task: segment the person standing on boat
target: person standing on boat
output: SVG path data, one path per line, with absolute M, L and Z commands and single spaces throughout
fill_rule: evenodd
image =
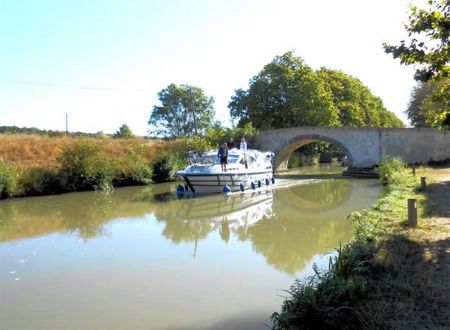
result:
M 247 150 L 247 143 L 244 137 L 241 138 L 240 146 L 240 150 Z
M 235 149 L 237 148 L 235 143 L 233 139 L 234 138 L 230 138 L 228 143 L 227 144 L 228 149 Z
M 228 150 L 227 143 L 225 143 L 219 148 L 218 155 L 220 162 L 222 171 L 226 171 L 227 160 L 228 154 Z

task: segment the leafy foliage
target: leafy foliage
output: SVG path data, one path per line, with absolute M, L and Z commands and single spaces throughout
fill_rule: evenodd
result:
M 352 307 L 353 303 L 365 294 L 367 282 L 363 275 L 368 272 L 368 264 L 373 257 L 369 245 L 355 243 L 338 249 L 336 257 L 330 258 L 329 267 L 325 272 L 314 265 L 315 275 L 308 278 L 303 282 L 297 280 L 288 292 L 290 296 L 283 304 L 281 313 L 274 313 L 271 318 L 274 323 L 274 329 L 344 329 L 353 328 L 357 326 L 362 326 L 364 322 Z
M 206 129 L 211 123 L 214 113 L 213 105 L 215 99 L 206 96 L 201 88 L 196 87 L 189 85 L 181 85 L 171 84 L 157 94 L 162 106 L 154 106 L 148 123 L 153 126 L 153 130 L 149 134 L 153 135 L 174 138 L 174 137 L 193 136 L 197 134 L 203 134 Z
M 340 126 L 349 127 L 404 127 L 404 123 L 391 112 L 387 111 L 379 97 L 374 96 L 366 86 L 358 79 L 348 75 L 340 71 L 332 70 L 326 68 L 322 68 L 316 73 L 321 77 L 331 90 L 333 97 L 333 102 L 338 109 Z
M 438 89 L 433 91 L 433 102 L 440 105 L 434 108 L 427 106 L 428 114 L 426 120 L 427 124 L 431 126 L 438 126 L 443 128 L 450 129 L 450 14 L 450 2 L 447 0 L 429 0 L 427 9 L 411 6 L 411 11 L 409 17 L 409 22 L 404 25 L 410 39 L 409 41 L 401 40 L 399 46 L 395 46 L 383 44 L 386 53 L 392 54 L 393 58 L 399 58 L 402 64 L 409 65 L 418 65 L 415 74 L 415 79 L 422 82 L 431 81 L 442 82 Z
M 250 88 L 246 91 L 241 89 L 236 91 L 229 104 L 231 118 L 239 120 L 239 127 L 251 121 L 257 129 L 282 128 L 297 126 L 338 126 L 338 115 L 337 110 L 332 101 L 332 96 L 330 91 L 324 83 L 304 61 L 299 57 L 294 56 L 293 52 L 288 52 L 280 56 L 275 57 L 273 61 L 265 66 L 261 72 L 250 80 Z
M 132 131 L 128 125 L 124 124 L 119 128 L 119 129 L 113 136 L 113 137 L 118 138 L 130 138 L 134 137 L 134 135 Z
M 16 195 L 21 196 L 46 195 L 52 194 L 56 194 L 60 193 L 64 191 L 64 187 L 62 186 L 61 177 L 57 171 L 49 169 L 39 168 L 30 168 L 20 171 L 17 183 Z
M 16 181 L 17 177 L 15 172 L 13 168 L 10 166 L 4 163 L 0 163 L 0 198 L 10 197 L 14 194 L 16 186 Z
M 116 166 L 112 159 L 108 158 L 101 147 L 101 142 L 85 139 L 81 139 L 72 144 L 65 147 L 60 158 L 61 166 L 61 171 L 67 187 L 71 190 L 87 190 L 92 189 L 107 190 L 112 189 L 112 182 L 116 172 Z
M 442 81 L 430 80 L 426 82 L 421 82 L 413 89 L 408 107 L 406 113 L 411 122 L 414 127 L 433 127 L 438 126 L 439 122 L 438 118 L 439 118 L 438 114 L 445 114 L 450 107 L 450 103 L 445 103 L 443 98 L 437 97 L 436 96 L 445 85 L 450 83 L 450 79 Z M 450 126 L 450 123 L 446 124 Z
M 119 174 L 115 177 L 113 182 L 115 186 L 123 185 L 127 185 L 138 184 L 138 185 L 147 184 L 151 183 L 152 169 L 148 161 L 144 157 L 144 153 L 146 149 L 146 145 L 143 144 L 135 146 L 131 146 L 126 150 L 126 154 L 124 158 L 119 162 L 118 166 L 119 170 Z
M 238 127 L 250 122 L 258 129 L 281 128 L 300 126 L 340 126 L 363 127 L 404 127 L 403 123 L 392 113 L 385 109 L 380 98 L 375 97 L 358 79 L 349 76 L 342 72 L 323 68 L 316 72 L 306 65 L 302 59 L 291 52 L 287 52 L 281 56 L 277 56 L 271 63 L 267 64 L 259 74 L 253 77 L 250 81 L 248 90 L 237 89 L 229 104 L 230 114 L 233 119 L 238 121 Z
M 184 164 L 184 160 L 176 153 L 163 153 L 158 156 L 156 160 L 153 164 L 152 171 L 152 179 L 155 183 L 159 183 L 171 181 L 175 180 L 175 174 L 177 170 L 181 168 Z
M 400 41 L 400 46 L 395 46 L 383 44 L 386 53 L 390 53 L 395 58 L 399 58 L 402 64 L 410 65 L 415 63 L 422 66 L 416 70 L 415 76 L 416 80 L 423 81 L 427 81 L 433 78 L 450 78 L 449 53 L 450 55 L 450 3 L 446 0 L 428 0 L 429 8 L 423 9 L 413 6 L 410 7 L 411 11 L 409 17 L 409 22 L 403 25 L 411 38 L 408 42 L 404 40 Z

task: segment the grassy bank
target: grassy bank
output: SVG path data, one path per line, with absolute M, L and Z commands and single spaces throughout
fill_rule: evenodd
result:
M 445 247 L 449 245 L 449 233 L 441 226 L 433 226 L 428 217 L 434 212 L 450 216 L 450 196 L 448 184 L 440 193 L 434 195 L 430 192 L 436 184 L 431 182 L 428 192 L 420 192 L 420 176 L 426 175 L 431 178 L 434 170 L 422 168 L 418 169 L 416 177 L 400 160 L 392 159 L 383 163 L 380 169 L 384 192 L 371 209 L 353 213 L 350 218 L 355 222 L 356 233 L 354 241 L 338 249 L 337 256 L 331 260 L 327 270 L 315 269 L 315 275 L 302 281 L 298 281 L 289 289 L 290 295 L 284 303 L 280 313 L 274 313 L 272 317 L 275 329 L 359 329 L 363 328 L 404 329 L 443 328 L 450 326 L 449 313 L 448 261 L 448 256 L 445 252 Z M 418 228 L 409 228 L 406 223 L 407 219 L 407 198 L 417 198 L 420 222 Z
M 48 137 L 37 135 L 0 135 L 0 198 L 52 194 L 83 190 L 109 190 L 116 186 L 147 184 L 160 178 L 162 174 L 154 170 L 162 161 L 165 165 L 164 171 L 168 166 L 173 173 L 171 162 L 175 162 L 181 142 L 171 142 L 139 138 L 117 139 L 106 137 Z

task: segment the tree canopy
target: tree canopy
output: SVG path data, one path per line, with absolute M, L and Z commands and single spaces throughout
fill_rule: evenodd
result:
M 394 46 L 384 43 L 383 45 L 386 53 L 392 54 L 393 58 L 399 58 L 402 64 L 409 65 L 418 65 L 415 74 L 415 79 L 420 82 L 436 81 L 439 88 L 434 88 L 432 98 L 435 100 L 427 99 L 432 103 L 439 105 L 433 109 L 429 105 L 427 108 L 427 116 L 424 118 L 428 126 L 435 126 L 450 129 L 450 2 L 447 0 L 428 0 L 428 9 L 422 9 L 415 6 L 410 7 L 411 11 L 409 16 L 409 20 L 404 26 L 409 36 L 409 41 L 401 40 L 399 46 Z M 413 98 L 416 97 L 414 93 L 422 94 L 430 86 L 426 85 L 419 85 L 413 93 Z M 410 103 L 410 107 L 407 111 L 408 117 L 413 109 Z M 414 125 L 416 118 L 410 117 Z
M 118 138 L 130 138 L 134 137 L 134 135 L 132 131 L 128 125 L 127 124 L 123 124 L 114 134 L 113 137 Z
M 152 135 L 167 137 L 171 138 L 187 136 L 193 136 L 204 133 L 207 127 L 209 127 L 214 116 L 214 99 L 205 95 L 202 89 L 194 86 L 183 84 L 179 86 L 175 84 L 171 84 L 157 94 L 161 104 L 160 106 L 155 105 L 152 112 L 148 123 L 152 126 L 150 133 Z
M 273 61 L 265 66 L 261 72 L 250 80 L 248 90 L 238 89 L 229 104 L 230 114 L 233 119 L 238 120 L 239 127 L 251 121 L 256 129 L 282 128 L 298 126 L 339 126 L 362 127 L 404 127 L 403 123 L 392 113 L 386 110 L 382 103 L 381 99 L 372 95 L 369 89 L 358 80 L 342 72 L 323 68 L 316 72 L 304 63 L 303 59 L 288 52 L 280 56 L 275 57 Z
M 384 43 L 383 45 L 386 53 L 390 53 L 395 58 L 399 58 L 402 64 L 410 65 L 413 64 L 419 64 L 415 74 L 415 79 L 421 81 L 426 81 L 432 78 L 450 78 L 450 68 L 449 64 L 450 52 L 450 2 L 447 0 L 428 0 L 429 8 L 423 9 L 413 6 L 410 7 L 411 11 L 409 17 L 409 23 L 403 24 L 410 38 L 410 41 L 401 40 L 399 46 L 394 46 Z
M 442 87 L 446 83 L 443 81 L 430 80 L 426 82 L 419 82 L 417 86 L 413 89 L 408 107 L 406 113 L 411 123 L 414 127 L 434 127 L 439 125 L 435 121 L 435 114 L 446 111 L 449 107 L 440 98 L 436 98 L 435 95 Z

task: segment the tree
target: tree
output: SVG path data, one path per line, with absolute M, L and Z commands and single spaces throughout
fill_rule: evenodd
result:
M 410 38 L 408 42 L 401 40 L 399 46 L 395 46 L 383 44 L 386 53 L 390 53 L 395 58 L 399 58 L 402 64 L 409 65 L 419 65 L 415 73 L 415 80 L 423 82 L 434 80 L 443 82 L 440 88 L 433 93 L 433 97 L 437 103 L 444 105 L 444 108 L 438 107 L 434 112 L 427 120 L 429 125 L 450 128 L 450 27 L 450 2 L 447 0 L 428 0 L 428 9 L 423 9 L 413 6 L 410 7 L 411 11 L 409 17 L 409 22 L 404 25 L 407 32 Z
M 301 57 L 294 56 L 293 52 L 288 52 L 280 56 L 276 56 L 273 61 L 265 66 L 261 72 L 250 80 L 248 90 L 237 89 L 229 104 L 230 114 L 233 119 L 237 119 L 239 127 L 251 121 L 256 129 L 283 128 L 297 126 L 335 126 L 339 123 L 337 110 L 332 101 L 332 95 L 329 89 L 310 67 L 306 65 Z
M 115 133 L 113 136 L 115 138 L 131 138 L 135 136 L 129 126 L 124 123 Z
M 250 122 L 258 129 L 283 128 L 298 126 L 338 126 L 361 127 L 404 127 L 403 123 L 392 113 L 385 109 L 380 98 L 373 96 L 369 89 L 357 79 L 338 71 L 322 68 L 317 72 L 308 67 L 300 57 L 295 56 L 291 51 L 281 56 L 277 56 L 272 62 L 265 66 L 261 72 L 250 80 L 249 90 L 238 89 L 229 104 L 231 118 L 238 120 L 238 127 Z
M 413 89 L 407 110 L 405 111 L 411 123 L 414 127 L 433 127 L 438 125 L 434 121 L 436 113 L 444 112 L 448 107 L 442 102 L 439 101 L 442 100 L 433 96 L 435 95 L 446 82 L 431 80 L 426 82 L 419 82 L 417 86 Z
M 201 88 L 196 87 L 189 85 L 182 85 L 170 84 L 169 86 L 158 93 L 158 97 L 162 105 L 153 107 L 153 111 L 148 122 L 154 129 L 150 134 L 169 138 L 194 136 L 197 134 L 203 134 L 212 121 L 214 114 L 213 104 L 215 99 L 206 96 Z
M 392 113 L 385 108 L 380 98 L 373 95 L 369 89 L 358 79 L 339 71 L 322 68 L 316 72 L 329 87 L 333 96 L 333 104 L 338 108 L 340 126 L 351 127 L 404 127 L 403 122 Z

